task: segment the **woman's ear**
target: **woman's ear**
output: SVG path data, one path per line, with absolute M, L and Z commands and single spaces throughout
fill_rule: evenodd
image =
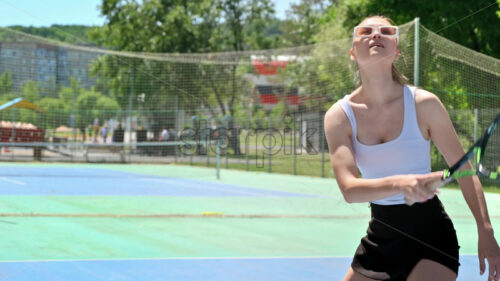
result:
M 395 56 L 395 59 L 393 60 L 398 61 L 400 53 L 400 51 L 398 48 Z
M 350 58 L 353 62 L 354 60 L 355 62 L 356 58 L 354 54 L 353 48 L 351 48 L 349 52 L 350 54 Z

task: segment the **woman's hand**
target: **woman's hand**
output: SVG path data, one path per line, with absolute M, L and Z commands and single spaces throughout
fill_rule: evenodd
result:
M 434 172 L 428 174 L 404 175 L 396 176 L 396 179 L 394 183 L 395 187 L 401 190 L 407 202 L 424 202 L 432 198 L 434 194 L 438 193 L 438 190 L 432 190 L 427 186 L 432 183 L 440 180 L 442 176 L 442 172 Z
M 495 238 L 493 234 L 493 230 L 482 230 L 479 232 L 478 251 L 478 255 L 480 267 L 480 274 L 483 275 L 485 271 L 485 258 L 488 263 L 488 281 L 500 281 L 500 249 Z

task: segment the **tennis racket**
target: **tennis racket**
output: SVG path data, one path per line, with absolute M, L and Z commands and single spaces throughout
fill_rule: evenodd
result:
M 441 180 L 433 182 L 426 186 L 430 190 L 434 192 L 436 189 L 447 184 L 456 179 L 475 175 L 495 181 L 500 181 L 500 129 L 497 128 L 500 121 L 500 114 L 498 114 L 488 127 L 481 138 L 466 152 L 464 156 L 448 169 L 444 170 Z M 470 160 L 473 160 L 473 170 L 458 170 Z M 416 202 L 409 199 L 405 198 L 407 205 L 412 205 Z

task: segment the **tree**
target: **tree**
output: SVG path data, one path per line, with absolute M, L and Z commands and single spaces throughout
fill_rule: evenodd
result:
M 303 38 L 316 43 L 309 47 L 305 55 L 300 56 L 295 60 L 288 63 L 286 68 L 281 73 L 287 81 L 291 81 L 291 87 L 300 89 L 303 94 L 303 100 L 301 108 L 307 111 L 325 111 L 330 107 L 332 103 L 351 91 L 357 86 L 353 78 L 354 74 L 353 63 L 349 60 L 350 36 L 350 32 L 342 25 L 346 17 L 346 7 L 344 2 L 335 3 L 330 7 L 325 9 L 325 13 L 316 13 L 316 20 L 308 20 L 317 24 L 314 28 L 317 32 L 307 37 L 305 32 Z M 307 11 L 307 2 L 315 3 L 319 1 L 313 1 L 305 0 L 299 4 L 303 11 Z M 323 9 L 319 6 L 318 10 Z
M 1 74 L 0 79 L 0 94 L 5 94 L 11 92 L 12 88 L 12 75 L 8 72 L 10 71 L 5 71 Z
M 376 0 L 378 1 L 359 0 L 361 1 L 341 1 L 336 5 L 328 8 L 322 22 L 322 28 L 317 38 L 329 39 L 347 37 L 354 26 L 367 16 L 376 15 L 389 16 L 398 26 L 411 21 L 416 17 L 420 17 L 421 24 L 430 30 L 452 41 L 489 56 L 500 58 L 500 34 L 497 27 L 500 22 L 499 17 L 499 9 L 500 1 L 493 3 L 489 1 L 468 1 L 464 0 L 454 1 L 452 6 L 449 2 L 424 0 L 418 1 Z M 498 107 L 499 99 L 495 94 L 498 87 L 498 72 L 494 71 L 494 59 L 490 65 L 482 65 L 470 58 L 459 57 L 465 54 L 473 56 L 472 52 L 463 50 L 458 46 L 451 47 L 447 40 L 433 36 L 421 30 L 420 45 L 422 47 L 420 55 L 420 81 L 419 86 L 423 86 L 438 95 L 450 114 L 461 140 L 466 146 L 474 141 L 473 126 L 475 120 L 471 108 Z M 334 81 L 334 76 L 349 73 L 348 68 L 337 68 L 330 73 L 329 85 L 335 85 L 335 89 L 342 88 Z M 414 30 L 411 26 L 407 32 L 407 38 L 413 38 Z M 320 68 L 328 64 L 319 62 L 318 73 L 322 72 Z M 338 79 L 337 81 L 349 82 L 350 79 Z M 343 32 L 345 36 L 334 36 Z M 413 44 L 409 44 L 412 52 Z M 438 153 L 433 149 L 433 155 Z M 344 42 L 345 46 L 350 43 Z
M 222 41 L 226 43 L 232 51 L 240 51 L 252 49 L 264 49 L 276 46 L 276 38 L 268 38 L 265 31 L 267 23 L 273 22 L 274 16 L 274 8 L 272 2 L 268 0 L 261 0 L 257 1 L 247 0 L 217 0 L 217 5 L 222 12 L 225 23 L 218 28 L 222 30 L 229 30 L 226 33 L 220 32 L 223 36 Z M 227 116 L 229 112 L 227 128 L 229 143 L 235 154 L 240 154 L 238 134 L 235 124 L 234 117 L 238 102 L 246 96 L 243 91 L 246 80 L 242 77 L 245 67 L 236 63 L 230 66 L 219 66 L 207 72 L 211 74 L 207 77 L 212 87 L 214 96 L 218 103 L 223 115 Z M 225 106 L 226 103 L 229 111 L 227 114 Z M 220 77 L 228 77 L 222 81 Z
M 32 81 L 28 81 L 21 89 L 21 94 L 17 93 L 16 98 L 21 97 L 28 101 L 33 102 L 38 101 L 40 97 L 39 83 Z M 32 110 L 24 109 L 16 109 L 18 113 L 16 117 L 15 116 L 16 121 L 25 122 L 34 124 L 38 124 L 40 120 L 39 119 L 39 114 Z
M 40 106 L 46 110 L 45 117 L 47 129 L 52 128 L 54 129 L 63 124 L 67 124 L 68 119 L 66 118 L 63 119 L 60 117 L 65 115 L 65 104 L 61 99 L 52 97 L 45 97 L 40 100 Z
M 347 8 L 347 13 L 343 21 L 344 26 L 348 29 L 350 29 L 360 22 L 365 17 L 370 15 L 379 14 L 387 16 L 394 20 L 397 25 L 411 21 L 416 17 L 420 17 L 421 23 L 427 28 L 452 41 L 489 56 L 500 58 L 500 34 L 497 29 L 500 24 L 500 19 L 498 15 L 500 8 L 500 2 L 494 3 L 488 0 L 479 0 L 475 1 L 461 0 L 453 1 L 453 5 L 445 1 L 423 0 L 397 1 L 399 0 L 383 0 L 371 1 L 364 0 L 360 1 L 344 1 Z
M 274 37 L 269 38 L 267 32 L 267 25 L 273 22 L 274 18 L 274 6 L 271 0 L 261 0 L 257 1 L 247 0 L 215 0 L 216 7 L 219 11 L 219 20 L 222 24 L 217 26 L 217 38 L 222 39 L 219 43 L 214 45 L 215 49 L 238 51 L 249 50 L 256 50 L 272 48 L 277 45 Z
M 105 96 L 101 93 L 97 92 L 93 89 L 89 90 L 82 90 L 82 93 L 78 96 L 77 101 L 77 108 L 79 119 L 77 122 L 80 127 L 84 127 L 92 123 L 94 119 L 99 118 L 105 120 L 112 118 L 116 116 L 119 109 L 119 105 L 115 100 Z
M 238 51 L 276 46 L 276 39 L 266 37 L 266 23 L 273 20 L 274 10 L 271 0 L 199 0 L 195 1 L 167 0 L 123 1 L 119 0 L 102 0 L 101 13 L 106 19 L 105 26 L 92 29 L 89 36 L 101 45 L 125 51 L 175 53 Z M 102 88 L 109 92 L 124 108 L 129 107 L 130 112 L 137 108 L 137 96 L 143 93 L 143 109 L 149 112 L 157 112 L 153 117 L 158 128 L 176 117 L 172 112 L 182 107 L 193 114 L 204 107 L 213 115 L 220 114 L 234 116 L 236 103 L 242 95 L 241 84 L 245 83 L 239 71 L 238 58 L 227 64 L 167 61 L 152 59 L 129 58 L 114 56 L 104 56 L 94 65 L 92 73 L 98 76 Z M 157 110 L 165 110 L 161 115 Z
M 317 42 L 316 37 L 320 30 L 321 25 L 321 21 L 327 9 L 328 5 L 334 3 L 327 3 L 331 1 L 321 0 L 302 0 L 298 3 L 292 3 L 290 10 L 287 11 L 287 18 L 281 26 L 283 44 L 290 46 L 299 46 L 312 44 Z
M 19 25 L 9 26 L 9 28 L 17 31 L 56 40 L 69 43 L 82 44 L 89 44 L 90 41 L 86 33 L 92 27 L 80 25 L 59 25 L 55 24 L 48 27 L 20 26 Z
M 500 21 L 496 13 L 498 5 L 494 5 L 489 1 L 454 1 L 453 5 L 440 1 L 413 1 L 382 0 L 372 1 L 363 0 L 355 1 L 342 0 L 327 9 L 321 20 L 321 30 L 316 36 L 319 42 L 333 42 L 340 38 L 349 38 L 352 28 L 365 18 L 372 15 L 383 15 L 389 17 L 398 25 L 412 21 L 416 17 L 420 17 L 421 24 L 427 28 L 450 40 L 487 55 L 500 57 L 500 35 L 495 27 Z M 485 85 L 484 81 L 497 81 L 494 75 L 489 72 L 482 71 L 473 65 L 467 65 L 459 61 L 440 56 L 436 52 L 436 47 L 444 41 L 429 37 L 429 33 L 423 34 L 421 30 L 420 44 L 425 47 L 420 55 L 421 74 L 419 86 L 430 87 L 443 90 L 459 89 L 466 92 L 481 93 L 491 93 L 492 83 Z M 473 101 L 462 98 L 451 99 L 445 98 L 450 102 L 445 105 L 450 108 L 462 108 L 475 105 Z M 341 71 L 337 68 L 328 68 L 337 70 L 331 76 L 339 75 L 350 72 L 348 67 Z M 466 79 L 459 77 L 465 73 L 474 74 L 476 79 Z M 438 16 L 429 17 L 425 16 L 437 10 L 441 11 Z M 414 28 L 409 28 L 407 38 L 413 38 Z M 396 63 L 404 67 L 404 56 Z M 482 34 L 491 34 L 488 39 Z M 413 53 L 413 47 L 410 43 L 410 52 Z M 347 55 L 348 48 L 342 52 Z M 315 47 L 318 51 L 321 44 Z M 350 42 L 343 42 L 347 46 Z M 449 53 L 453 56 L 451 49 Z
M 214 0 L 197 0 L 193 1 L 175 0 L 150 0 L 140 1 L 134 0 L 130 1 L 120 0 L 103 0 L 100 8 L 101 14 L 105 19 L 105 26 L 93 28 L 89 33 L 90 38 L 96 41 L 99 45 L 111 47 L 123 51 L 177 53 L 184 53 L 208 51 L 207 47 L 212 45 L 210 41 L 214 27 L 217 23 L 217 18 Z
M 199 0 L 195 1 L 169 0 L 124 1 L 118 0 L 103 0 L 100 11 L 106 19 L 105 26 L 92 29 L 89 34 L 91 38 L 101 45 L 118 49 L 122 51 L 174 53 L 239 51 L 257 48 L 273 47 L 273 40 L 265 36 L 266 22 L 273 19 L 274 10 L 272 2 L 268 0 L 253 1 L 249 0 Z M 221 86 L 212 87 L 214 99 L 207 97 L 205 92 L 185 88 L 186 82 L 192 80 L 192 76 L 207 74 L 198 65 L 158 63 L 152 60 L 147 62 L 137 59 L 113 58 L 103 57 L 94 69 L 93 73 L 108 81 L 107 86 L 118 87 L 110 89 L 122 104 L 126 104 L 127 97 L 142 92 L 126 87 L 133 83 L 137 87 L 141 81 L 149 81 L 155 85 L 149 85 L 147 89 L 170 89 L 177 95 L 182 92 L 185 102 L 192 102 L 193 98 L 211 110 L 216 105 L 224 115 L 226 103 L 230 111 L 235 101 L 235 91 L 228 97 L 215 89 L 225 88 Z M 131 77 L 132 73 L 139 75 L 143 74 L 140 81 L 136 81 L 136 77 Z M 234 75 L 238 66 L 230 66 L 230 72 Z M 121 80 L 120 84 L 110 80 Z M 184 74 L 178 70 L 185 68 Z M 148 93 L 154 96 L 160 93 Z

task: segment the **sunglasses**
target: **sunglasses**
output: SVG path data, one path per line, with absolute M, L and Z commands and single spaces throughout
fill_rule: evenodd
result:
M 378 33 L 382 36 L 393 38 L 396 38 L 398 41 L 399 35 L 399 31 L 397 26 L 356 26 L 354 29 L 353 34 L 353 38 L 358 38 L 371 37 L 376 30 L 378 30 Z

